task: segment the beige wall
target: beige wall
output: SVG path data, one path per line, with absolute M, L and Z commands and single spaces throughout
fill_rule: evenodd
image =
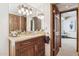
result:
M 3 4 L 0 4 L 0 55 L 9 55 L 9 51 L 8 53 L 9 50 L 8 45 L 8 29 L 9 31 L 8 24 L 8 4 L 4 3 L 6 4 L 1 3 Z

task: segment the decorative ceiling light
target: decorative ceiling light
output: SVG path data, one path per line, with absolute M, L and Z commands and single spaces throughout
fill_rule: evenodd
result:
M 19 5 L 18 9 L 18 13 L 24 15 L 31 15 L 32 13 L 32 9 L 27 7 L 24 7 L 24 5 Z

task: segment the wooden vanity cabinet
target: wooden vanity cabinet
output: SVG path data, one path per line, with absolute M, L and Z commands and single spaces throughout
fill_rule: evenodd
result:
M 45 54 L 45 49 L 44 36 L 39 37 L 35 38 L 34 38 L 27 40 L 19 42 L 16 42 L 15 45 L 15 55 L 18 56 L 44 56 Z

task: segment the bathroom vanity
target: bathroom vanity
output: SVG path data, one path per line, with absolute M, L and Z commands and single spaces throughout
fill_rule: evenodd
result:
M 9 47 L 10 51 L 9 49 L 10 55 L 11 56 L 44 56 L 45 54 L 45 44 L 44 40 L 45 38 L 45 34 L 43 33 L 35 33 L 37 34 L 23 35 L 16 37 L 9 37 L 9 43 L 10 47 L 9 45 L 10 49 Z
M 46 28 L 45 30 L 44 23 L 44 14 L 40 11 L 36 9 L 29 6 L 25 6 L 24 4 L 20 5 L 22 4 L 15 6 L 17 8 L 12 7 L 14 6 L 9 7 L 9 39 L 8 37 L 9 41 L 9 55 L 12 56 L 44 56 L 45 54 L 45 42 L 48 42 L 46 41 L 45 40 L 45 33 L 42 32 L 45 32 Z M 27 12 L 26 14 L 26 8 L 29 9 L 27 10 L 32 12 L 30 15 L 30 12 Z M 22 10 L 23 7 L 24 11 L 22 12 L 21 8 Z M 17 12 L 20 11 L 21 11 L 21 13 Z M 16 10 L 12 10 L 12 8 L 14 9 Z M 32 33 L 27 33 L 30 32 Z M 20 8 L 18 8 L 19 6 Z

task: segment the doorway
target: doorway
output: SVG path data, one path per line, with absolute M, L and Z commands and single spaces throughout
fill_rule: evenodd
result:
M 78 44 L 77 33 L 77 15 L 78 17 L 77 12 L 78 14 L 77 9 L 73 9 L 71 10 L 65 11 L 60 13 L 61 23 L 61 46 L 60 50 L 58 54 L 60 56 L 77 56 L 78 46 L 77 42 Z

